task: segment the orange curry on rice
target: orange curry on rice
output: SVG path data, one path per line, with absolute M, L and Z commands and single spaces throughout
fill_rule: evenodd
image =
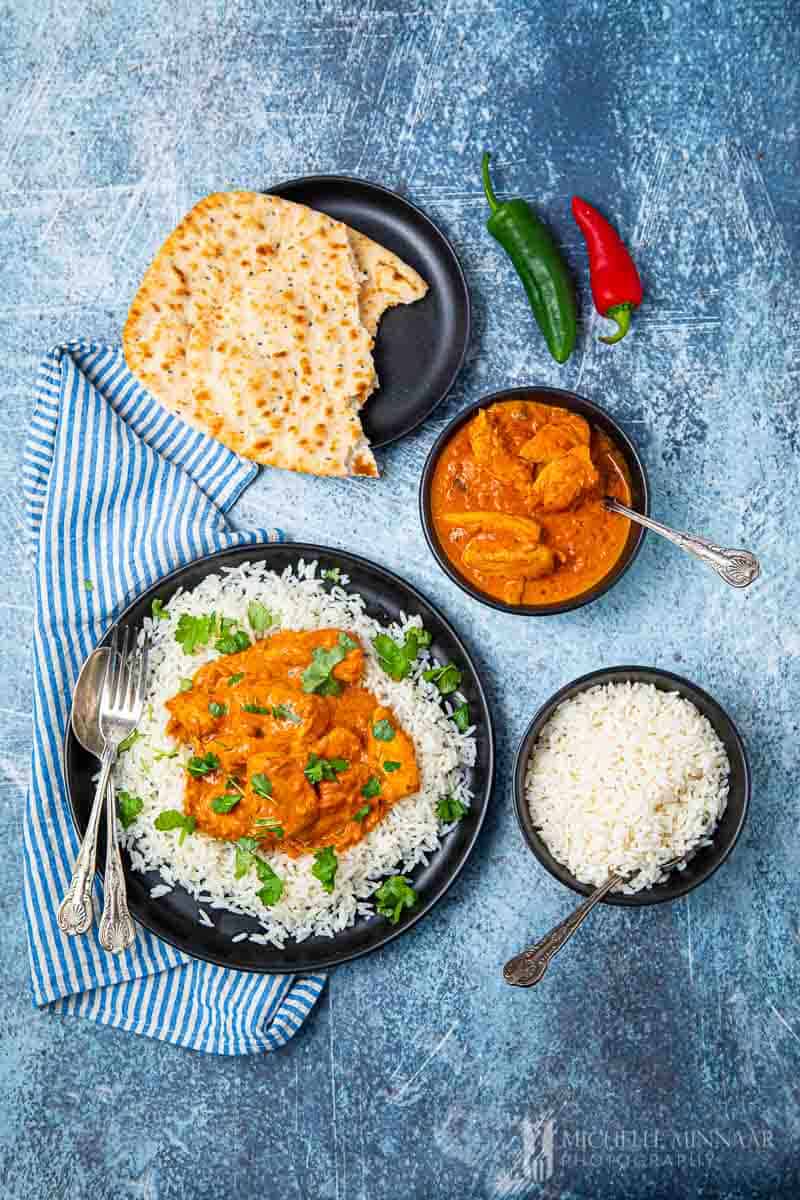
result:
M 630 480 L 623 455 L 606 434 L 590 426 L 583 417 L 564 408 L 532 401 L 500 402 L 478 411 L 446 444 L 436 464 L 431 491 L 432 518 L 439 542 L 454 567 L 477 589 L 506 603 L 533 605 L 559 602 L 578 596 L 605 577 L 619 558 L 627 540 L 630 521 L 603 508 L 602 498 L 609 495 L 630 506 Z
M 295 858 L 328 846 L 340 851 L 358 842 L 382 820 L 393 804 L 419 790 L 420 779 L 413 743 L 392 712 L 362 685 L 364 654 L 358 639 L 342 630 L 328 629 L 309 632 L 277 632 L 241 652 L 220 657 L 198 669 L 188 688 L 165 702 L 170 715 L 167 733 L 193 748 L 185 786 L 184 811 L 195 818 L 198 829 L 211 836 L 233 842 L 243 837 L 256 837 L 264 849 L 278 848 Z M 323 682 L 322 691 L 310 689 L 309 667 L 337 658 Z

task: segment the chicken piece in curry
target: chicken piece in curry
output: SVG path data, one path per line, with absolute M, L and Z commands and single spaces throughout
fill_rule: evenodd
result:
M 623 455 L 609 437 L 578 414 L 557 406 L 525 400 L 500 402 L 478 411 L 446 444 L 437 463 L 432 484 L 431 503 L 433 522 L 441 547 L 458 571 L 479 590 L 508 604 L 550 604 L 576 597 L 604 578 L 619 559 L 628 538 L 630 520 L 606 510 L 601 499 L 609 495 L 629 505 L 631 501 L 630 479 Z
M 381 821 L 393 804 L 419 790 L 420 778 L 413 743 L 393 712 L 363 686 L 364 654 L 357 638 L 343 630 L 328 629 L 309 632 L 281 631 L 257 642 L 242 652 L 220 657 L 198 669 L 189 687 L 166 702 L 170 717 L 166 732 L 192 749 L 185 786 L 184 811 L 206 835 L 234 842 L 243 837 L 257 838 L 264 850 L 278 848 L 295 858 L 329 846 L 340 851 L 358 842 Z

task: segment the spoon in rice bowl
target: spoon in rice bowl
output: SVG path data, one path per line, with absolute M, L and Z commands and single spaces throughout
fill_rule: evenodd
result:
M 632 877 L 613 873 L 563 921 L 538 942 L 512 958 L 504 965 L 503 974 L 504 981 L 512 986 L 531 987 L 538 983 L 544 975 L 553 957 L 558 953 L 577 930 L 597 903 L 609 892 Z M 672 859 L 663 865 L 662 870 L 669 871 L 688 860 L 691 854 Z

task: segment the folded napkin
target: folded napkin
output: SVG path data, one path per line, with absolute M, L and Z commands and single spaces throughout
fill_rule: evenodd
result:
M 54 349 L 42 363 L 24 461 L 25 496 L 36 562 L 32 776 L 24 823 L 24 898 L 34 1003 L 205 1052 L 236 1055 L 277 1049 L 296 1033 L 320 996 L 326 976 L 264 976 L 224 969 L 189 958 L 138 927 L 135 943 L 121 956 L 105 952 L 97 939 L 97 921 L 87 935 L 70 939 L 59 930 L 55 916 L 70 879 L 79 844 L 69 810 L 62 755 L 72 693 L 81 666 L 110 624 L 130 601 L 164 574 L 201 555 L 227 547 L 282 539 L 279 531 L 234 531 L 224 517 L 258 469 L 162 409 L 135 381 L 118 349 L 76 342 Z M 103 890 L 95 881 L 95 905 L 100 911 Z

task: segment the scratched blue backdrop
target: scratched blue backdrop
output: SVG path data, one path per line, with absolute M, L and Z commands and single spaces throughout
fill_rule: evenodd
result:
M 800 11 L 795 3 L 586 3 L 342 0 L 314 3 L 45 0 L 2 5 L 0 128 L 0 390 L 0 681 L 0 915 L 0 1172 L 3 1198 L 140 1197 L 144 1200 L 280 1196 L 358 1200 L 523 1197 L 791 1197 L 800 1188 L 800 998 L 797 987 L 797 615 L 800 194 L 798 190 Z M 358 173 L 404 191 L 444 228 L 457 248 L 472 288 L 476 326 L 467 366 L 451 396 L 424 429 L 381 455 L 382 481 L 346 483 L 264 472 L 237 508 L 238 522 L 276 520 L 292 535 L 365 552 L 402 573 L 443 606 L 484 664 L 500 737 L 498 788 L 479 850 L 445 901 L 407 939 L 333 974 L 326 998 L 299 1039 L 269 1059 L 218 1060 L 30 1010 L 19 899 L 20 819 L 30 742 L 30 568 L 20 494 L 20 457 L 36 362 L 47 346 L 74 336 L 116 340 L 136 283 L 164 235 L 203 193 L 328 170 Z M 755 776 L 753 815 L 735 857 L 706 887 L 670 908 L 600 911 L 537 992 L 512 991 L 500 982 L 502 960 L 565 913 L 573 898 L 540 870 L 521 843 L 507 795 L 510 755 L 532 712 L 553 689 L 586 670 L 624 660 L 673 668 L 711 690 L 736 718 L 751 750 Z M 557 619 L 520 620 L 476 606 L 443 578 L 426 551 L 415 510 L 418 474 L 432 440 L 452 413 L 490 388 L 536 381 L 575 388 L 608 406 L 632 433 L 648 465 L 657 515 L 760 553 L 764 579 L 745 595 L 728 590 L 704 569 L 651 538 L 631 574 L 598 605 Z M 483 147 L 493 148 L 499 189 L 533 199 L 559 235 L 583 289 L 580 348 L 564 368 L 549 359 L 510 267 L 486 233 L 477 171 Z M 587 297 L 585 256 L 567 207 L 574 190 L 608 208 L 634 247 L 648 295 L 631 337 L 613 350 L 600 345 Z M 552 1165 L 540 1149 L 552 1130 Z

